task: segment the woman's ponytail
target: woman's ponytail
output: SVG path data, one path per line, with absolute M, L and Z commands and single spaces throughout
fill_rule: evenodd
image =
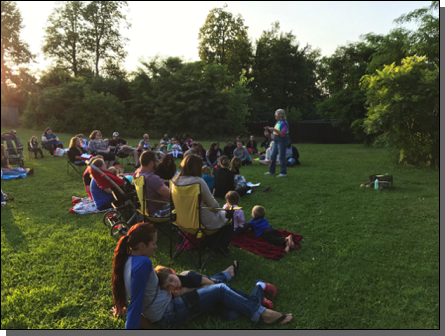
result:
M 112 291 L 114 299 L 114 303 L 116 310 L 116 315 L 122 314 L 127 306 L 127 299 L 125 287 L 124 276 L 124 270 L 126 262 L 128 258 L 129 252 L 129 236 L 128 235 L 121 237 L 115 249 L 113 266 L 112 285 Z

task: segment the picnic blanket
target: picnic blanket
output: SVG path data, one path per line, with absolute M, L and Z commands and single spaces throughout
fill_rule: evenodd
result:
M 94 214 L 96 213 L 105 212 L 112 209 L 100 210 L 98 210 L 95 205 L 93 200 L 87 197 L 88 198 L 83 198 L 72 196 L 72 203 L 73 207 L 68 211 L 72 213 L 83 214 Z
M 18 173 L 16 174 L 12 174 L 8 175 L 2 174 L 1 177 L 2 180 L 10 180 L 14 179 L 25 178 L 27 177 L 27 173 Z M 29 171 L 29 168 L 24 168 L 28 171 Z
M 247 231 L 240 235 L 232 237 L 231 244 L 236 247 L 244 249 L 259 255 L 278 260 L 286 254 L 285 250 L 283 246 L 276 246 L 272 245 L 263 239 L 256 236 L 251 230 L 247 230 Z M 288 235 L 292 235 L 295 246 L 294 249 L 302 247 L 299 242 L 303 236 L 295 234 L 291 232 L 286 231 L 277 229 L 283 237 L 287 237 Z

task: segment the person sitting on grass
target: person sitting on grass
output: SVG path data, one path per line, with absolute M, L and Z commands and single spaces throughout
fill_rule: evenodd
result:
M 171 142 L 173 143 L 170 149 L 170 150 L 166 151 L 170 154 L 172 154 L 175 159 L 177 158 L 181 159 L 183 158 L 183 154 L 182 149 L 178 141 L 176 139 Z
M 243 147 L 243 145 L 241 141 L 237 141 L 237 147 L 234 151 L 233 153 L 234 157 L 237 157 L 241 159 L 242 163 L 242 165 L 248 165 L 252 164 L 252 160 L 249 153 L 245 147 Z
M 175 174 L 176 170 L 176 165 L 172 154 L 166 154 L 161 161 L 157 166 L 155 173 L 157 175 L 162 179 L 165 180 L 171 180 Z
M 184 154 L 184 158 L 189 155 L 199 155 L 200 157 L 199 152 L 199 147 L 198 143 L 194 143 L 189 150 L 187 150 Z
M 301 165 L 301 164 L 298 159 L 299 159 L 299 153 L 295 146 L 289 143 L 287 146 L 286 151 L 286 156 L 287 166 Z
M 40 147 L 36 136 L 32 136 L 28 144 L 29 159 L 30 158 L 32 157 L 32 154 L 33 152 L 36 160 L 38 158 L 37 154 L 39 153 L 41 158 L 44 158 L 42 150 Z
M 214 175 L 215 179 L 214 184 L 214 197 L 219 198 L 224 198 L 227 193 L 228 192 L 235 189 L 234 178 L 234 172 L 228 169 L 229 167 L 229 160 L 226 156 L 222 156 L 218 161 L 218 167 L 214 171 Z
M 131 227 L 126 235 L 121 237 L 114 251 L 112 282 L 113 303 L 115 308 L 115 316 L 127 312 L 125 329 L 139 329 L 141 325 L 141 318 L 142 314 L 148 319 L 147 324 L 156 323 L 163 327 L 186 323 L 200 314 L 209 312 L 212 307 L 221 304 L 249 318 L 255 323 L 262 319 L 265 324 L 274 324 L 283 325 L 292 322 L 292 314 L 284 314 L 262 307 L 261 302 L 255 302 L 235 292 L 226 284 L 222 283 L 204 287 L 188 294 L 183 292 L 181 297 L 174 298 L 170 291 L 159 288 L 159 279 L 153 267 L 152 258 L 157 247 L 157 229 L 150 223 L 137 223 Z M 254 284 L 258 291 L 273 296 L 277 296 L 277 288 L 260 280 Z M 194 157 L 189 155 L 185 160 Z M 128 305 L 128 297 L 130 297 L 130 302 Z
M 264 148 L 264 151 L 263 151 L 259 153 L 260 155 L 265 154 L 267 150 L 270 146 L 270 144 L 272 140 L 272 136 L 270 131 L 266 129 L 264 131 L 264 140 L 261 142 L 260 147 Z
M 59 140 L 59 139 L 56 134 L 53 134 L 51 129 L 49 126 L 44 132 L 42 136 L 42 143 L 41 141 L 42 146 L 50 152 L 51 157 L 54 157 L 54 151 L 58 148 L 63 148 L 63 144 Z
M 237 157 L 233 157 L 230 163 L 230 169 L 235 175 L 239 175 L 240 173 L 240 169 L 242 165 L 242 163 L 241 159 Z
M 243 147 L 244 145 L 244 141 L 242 141 L 242 139 L 240 135 L 239 134 L 236 138 L 236 142 L 240 141 L 242 144 Z
M 221 155 L 221 151 L 219 148 L 219 143 L 215 142 L 212 142 L 209 149 L 206 154 L 206 165 L 213 168 L 214 167 L 217 165 L 217 160 Z
M 265 240 L 271 244 L 277 246 L 285 246 L 285 253 L 289 252 L 291 248 L 294 248 L 294 244 L 292 236 L 290 235 L 285 238 L 281 236 L 280 232 L 271 227 L 266 219 L 264 218 L 266 213 L 265 208 L 261 206 L 255 206 L 252 210 L 252 218 L 250 222 L 252 225 L 251 229 L 253 230 L 255 235 Z
M 193 140 L 190 138 L 188 134 L 184 134 L 183 137 L 183 139 L 181 147 L 182 151 L 185 152 L 190 149 L 193 144 Z
M 163 138 L 160 141 L 160 150 L 164 152 L 165 154 L 167 150 L 167 147 L 170 143 L 170 139 L 168 138 L 168 134 L 164 134 Z
M 230 161 L 233 157 L 233 153 L 235 149 L 235 147 L 230 139 L 227 139 L 226 142 L 226 146 L 225 146 L 223 151 L 224 153 L 229 159 Z
M 258 154 L 257 146 L 257 142 L 254 140 L 254 136 L 252 135 L 251 134 L 249 142 L 246 145 L 246 149 L 248 150 L 249 154 L 253 155 L 254 154 Z
M 160 148 L 159 144 L 156 143 L 152 148 L 152 151 L 155 152 L 158 159 L 158 160 L 162 161 L 161 160 L 164 158 L 165 154 L 164 152 L 160 150 Z
M 20 167 L 16 167 L 12 168 L 9 163 L 9 159 L 6 152 L 6 148 L 3 143 L 2 145 L 1 143 L 1 170 L 3 173 L 3 175 L 16 175 L 26 173 L 27 175 L 31 175 L 35 172 L 34 171 L 33 169 L 28 170 Z
M 143 139 L 139 142 L 137 151 L 140 153 L 144 152 L 148 150 L 151 150 L 151 146 L 149 140 L 149 136 L 148 134 L 144 134 L 143 137 Z
M 81 141 L 80 139 L 76 137 L 72 137 L 70 141 L 68 155 L 69 161 L 75 164 L 75 165 L 82 166 L 86 165 L 85 161 L 89 159 L 81 156 L 86 153 L 86 151 L 82 146 Z
M 210 167 L 208 166 L 203 166 L 202 169 L 202 177 L 203 179 L 206 183 L 209 188 L 210 192 L 214 193 L 213 192 L 214 188 L 215 178 L 216 177 L 212 176 L 212 171 Z
M 264 160 L 259 159 L 261 160 L 257 161 L 262 165 L 270 165 L 271 163 L 270 158 L 272 150 L 274 145 L 274 141 L 272 141 L 270 142 L 270 146 L 271 147 L 267 148 L 266 153 Z M 278 157 L 276 160 L 276 165 L 280 165 L 280 162 Z
M 251 228 L 252 224 L 250 222 L 246 222 L 243 210 L 239 209 L 234 211 L 233 219 L 234 225 L 234 230 L 233 237 L 241 234 L 250 228 Z M 234 208 L 238 206 L 240 200 L 240 196 L 237 191 L 228 191 L 225 197 L 226 203 L 223 208 L 228 209 Z

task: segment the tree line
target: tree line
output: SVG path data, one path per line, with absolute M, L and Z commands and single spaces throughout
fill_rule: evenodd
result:
M 122 36 L 120 27 L 130 28 L 127 18 L 128 6 L 127 1 L 60 1 L 47 20 L 42 53 L 54 63 L 37 78 L 25 66 L 34 59 L 25 42 L 20 39 L 22 20 L 15 1 L 2 1 L 1 60 L 2 106 L 15 106 L 19 108 L 22 123 L 28 127 L 52 127 L 61 131 L 85 132 L 98 128 L 108 133 L 117 126 L 129 135 L 168 130 L 179 133 L 184 130 L 197 135 L 246 133 L 246 122 L 269 121 L 277 108 L 285 109 L 290 120 L 335 119 L 338 126 L 353 131 L 356 137 L 367 143 L 381 144 L 396 150 L 399 162 L 438 164 L 439 44 L 439 1 L 432 1 L 430 6 L 403 15 L 394 21 L 398 24 L 414 21 L 418 24 L 417 30 L 411 31 L 399 26 L 386 35 L 364 34 L 359 41 L 338 47 L 332 56 L 321 57 L 321 51 L 308 45 L 301 47 L 293 33 L 280 31 L 279 22 L 274 22 L 254 43 L 249 39 L 248 30 L 241 15 L 233 15 L 224 7 L 211 10 L 199 32 L 199 62 L 185 62 L 178 57 L 155 58 L 142 62 L 136 71 L 129 73 L 122 67 L 128 38 Z

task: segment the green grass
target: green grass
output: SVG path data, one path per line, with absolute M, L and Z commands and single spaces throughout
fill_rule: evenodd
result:
M 288 169 L 288 177 L 283 179 L 262 175 L 268 168 L 257 164 L 241 169 L 247 181 L 262 184 L 253 194 L 244 196 L 240 203 L 248 219 L 253 206 L 259 204 L 266 207 L 266 217 L 273 226 L 303 235 L 301 249 L 291 252 L 279 261 L 271 260 L 231 246 L 230 260 L 212 258 L 205 272 L 209 276 L 227 267 L 234 258 L 240 261 L 240 276 L 231 283 L 235 287 L 250 292 L 256 279 L 263 279 L 278 286 L 279 296 L 273 299 L 275 310 L 294 314 L 294 323 L 283 327 L 256 325 L 245 318 L 230 323 L 212 315 L 200 316 L 180 328 L 239 329 L 261 328 L 332 329 L 439 329 L 439 172 L 428 168 L 419 169 L 392 164 L 384 150 L 357 145 L 325 145 L 299 144 L 302 165 Z M 125 318 L 110 318 L 112 299 L 110 286 L 113 251 L 116 243 L 102 223 L 102 214 L 83 216 L 69 213 L 72 196 L 86 196 L 82 181 L 74 172 L 68 177 L 66 170 L 66 158 L 50 158 L 48 154 L 43 160 L 29 160 L 25 151 L 25 167 L 35 169 L 35 175 L 22 180 L 2 181 L 2 189 L 16 199 L 2 208 L 1 229 L 1 329 L 52 328 L 125 328 Z M 182 271 L 193 267 L 185 254 L 173 262 L 169 259 L 167 238 L 161 237 L 152 262 Z M 381 191 L 359 187 L 373 173 L 389 173 L 394 175 L 394 187 Z M 23 143 L 41 132 L 17 129 Z M 69 134 L 57 134 L 62 141 L 68 146 Z M 271 186 L 270 192 L 262 193 L 263 186 Z M 138 139 L 131 139 L 130 144 L 136 146 Z M 209 142 L 203 142 L 207 149 Z

